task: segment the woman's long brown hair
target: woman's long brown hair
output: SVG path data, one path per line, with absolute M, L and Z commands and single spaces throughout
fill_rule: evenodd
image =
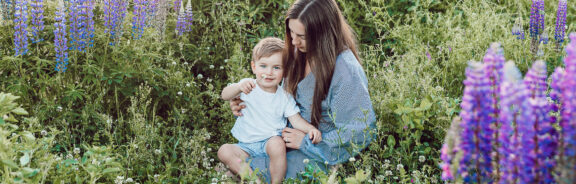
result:
M 297 0 L 289 10 L 285 21 L 286 31 L 285 47 L 283 57 L 283 65 L 285 68 L 284 88 L 291 94 L 295 96 L 299 82 L 305 78 L 305 70 L 307 60 L 315 79 L 315 84 L 311 116 L 311 124 L 317 127 L 322 120 L 321 110 L 322 112 L 321 102 L 327 97 L 335 67 L 337 56 L 346 49 L 350 49 L 360 63 L 360 59 L 357 53 L 356 42 L 354 32 L 345 20 L 335 0 Z M 305 29 L 306 53 L 302 53 L 293 46 L 289 26 L 289 19 L 297 19 L 304 25 Z

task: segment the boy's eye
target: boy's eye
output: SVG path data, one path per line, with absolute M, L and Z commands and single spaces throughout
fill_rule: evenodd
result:
M 265 65 L 260 65 L 260 67 L 265 68 L 267 66 Z
M 273 68 L 276 70 L 279 70 L 281 68 L 277 66 Z

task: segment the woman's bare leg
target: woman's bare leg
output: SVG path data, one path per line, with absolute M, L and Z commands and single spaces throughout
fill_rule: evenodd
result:
M 276 184 L 282 182 L 286 174 L 287 163 L 286 158 L 286 146 L 284 140 L 278 136 L 274 136 L 269 139 L 266 145 L 266 151 L 270 158 L 270 164 L 269 168 L 271 176 L 271 183 Z

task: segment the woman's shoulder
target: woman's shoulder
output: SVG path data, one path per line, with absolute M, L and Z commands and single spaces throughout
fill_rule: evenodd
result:
M 361 73 L 363 74 L 364 72 L 358 60 L 350 49 L 341 52 L 337 57 L 334 72 L 334 76 L 339 75 L 352 75 L 356 74 L 357 75 Z

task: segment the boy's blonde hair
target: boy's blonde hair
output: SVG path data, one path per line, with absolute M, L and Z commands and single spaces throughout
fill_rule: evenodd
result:
M 256 45 L 253 49 L 252 57 L 252 61 L 257 61 L 262 58 L 264 57 L 268 57 L 274 54 L 279 52 L 283 52 L 284 46 L 284 41 L 278 38 L 272 37 L 266 37 L 268 38 L 261 39 Z

